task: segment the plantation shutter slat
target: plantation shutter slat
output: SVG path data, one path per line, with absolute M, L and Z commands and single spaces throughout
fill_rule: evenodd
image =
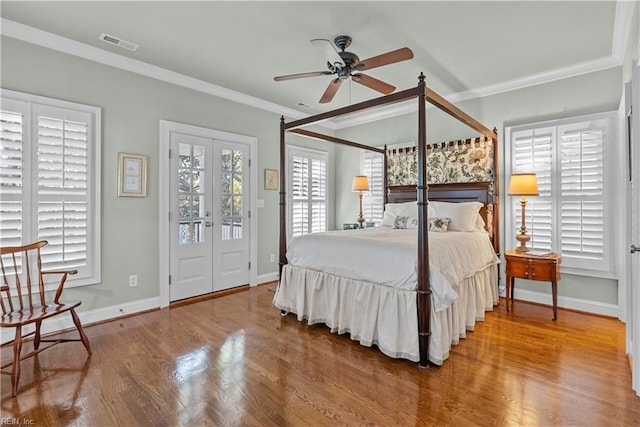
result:
M 553 212 L 551 195 L 552 143 L 554 139 L 554 128 L 542 128 L 522 131 L 513 133 L 513 152 L 514 158 L 512 164 L 513 173 L 521 173 L 532 172 L 536 173 L 538 184 L 539 196 L 527 198 L 527 205 L 525 211 L 525 222 L 527 229 L 527 234 L 532 237 L 529 246 L 542 250 L 552 250 L 553 244 L 552 228 L 553 218 Z M 514 197 L 512 201 L 512 211 L 514 215 L 516 224 L 521 224 L 522 218 L 520 201 L 518 197 Z
M 3 108 L 0 112 L 0 231 L 0 246 L 16 246 L 21 244 L 23 231 L 23 206 L 22 202 L 23 194 L 23 170 L 24 148 L 23 144 L 24 138 L 24 113 L 28 111 L 28 105 L 17 101 L 11 102 L 3 99 Z M 13 111 L 8 111 L 10 107 Z
M 82 268 L 88 264 L 89 208 L 88 192 L 89 182 L 88 165 L 89 119 L 88 115 L 76 114 L 72 119 L 67 112 L 52 108 L 35 108 L 34 112 L 37 119 L 37 168 L 38 172 L 37 189 L 37 229 L 38 239 L 48 240 L 49 244 L 42 250 L 42 261 L 44 266 L 51 269 L 62 268 Z
M 303 149 L 290 149 L 289 154 L 289 187 L 291 191 L 289 214 L 289 237 L 291 238 L 310 233 L 326 231 L 327 227 L 327 158 L 326 153 L 320 153 L 313 151 L 307 151 Z
M 368 177 L 370 191 L 363 193 L 363 214 L 367 222 L 372 222 L 379 223 L 382 221 L 384 208 L 383 198 L 384 194 L 384 174 L 383 169 L 384 159 L 381 154 L 368 151 L 364 151 L 361 157 L 361 166 L 362 174 Z

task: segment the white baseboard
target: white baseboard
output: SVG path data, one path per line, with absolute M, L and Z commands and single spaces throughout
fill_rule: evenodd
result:
M 135 301 L 113 306 L 87 311 L 76 311 L 82 323 L 83 327 L 93 323 L 110 320 L 122 316 L 129 315 L 147 310 L 159 308 L 160 304 L 159 296 L 158 297 Z M 70 314 L 64 314 L 44 321 L 43 320 L 41 334 L 47 334 L 75 328 Z M 3 344 L 14 338 L 14 329 L 10 328 L 3 328 L 0 339 Z M 36 326 L 30 324 L 28 328 L 23 328 L 23 335 L 32 332 Z
M 619 318 L 620 312 L 618 305 L 593 301 L 570 297 L 558 296 L 558 307 L 561 307 L 576 310 L 618 318 Z M 526 290 L 520 290 L 515 288 L 514 299 L 515 299 L 549 305 L 552 306 L 552 296 L 549 294 Z
M 269 273 L 257 276 L 257 285 L 271 282 L 279 280 L 278 279 L 278 272 L 272 272 L 274 273 Z

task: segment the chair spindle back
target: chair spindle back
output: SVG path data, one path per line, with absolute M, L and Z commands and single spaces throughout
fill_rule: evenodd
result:
M 40 249 L 47 245 L 48 241 L 40 241 L 35 243 L 23 246 L 9 247 L 0 248 L 0 265 L 2 277 L 2 284 L 0 288 L 0 304 L 3 314 L 22 309 L 26 307 L 32 308 L 34 304 L 34 294 L 39 294 L 39 302 L 41 306 L 45 305 L 44 281 L 41 271 L 42 265 Z M 12 289 L 16 292 L 16 296 L 12 296 Z

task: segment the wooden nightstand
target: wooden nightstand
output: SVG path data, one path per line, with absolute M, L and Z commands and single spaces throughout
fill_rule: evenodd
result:
M 514 250 L 507 250 L 504 255 L 506 260 L 506 294 L 507 312 L 513 302 L 513 298 L 515 278 L 540 281 L 549 281 L 552 285 L 553 320 L 557 320 L 557 282 L 561 279 L 560 274 L 561 255 L 553 253 L 543 256 L 528 255 L 527 252 L 518 253 Z

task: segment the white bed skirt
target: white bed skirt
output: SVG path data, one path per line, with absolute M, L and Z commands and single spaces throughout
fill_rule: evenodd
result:
M 400 290 L 390 287 L 293 266 L 284 265 L 282 276 L 274 297 L 273 304 L 280 309 L 297 315 L 298 320 L 306 320 L 309 324 L 324 323 L 336 334 L 349 333 L 352 339 L 365 346 L 377 345 L 384 354 L 393 358 L 402 358 L 418 362 L 419 356 L 416 297 L 416 291 Z M 475 322 L 484 320 L 485 311 L 491 311 L 498 302 L 498 265 L 491 265 L 462 282 L 456 289 L 459 298 L 448 308 L 437 312 L 431 310 L 431 332 L 429 347 L 429 361 L 440 366 L 448 357 L 452 345 L 458 344 L 460 338 L 466 338 L 466 330 L 474 330 Z

